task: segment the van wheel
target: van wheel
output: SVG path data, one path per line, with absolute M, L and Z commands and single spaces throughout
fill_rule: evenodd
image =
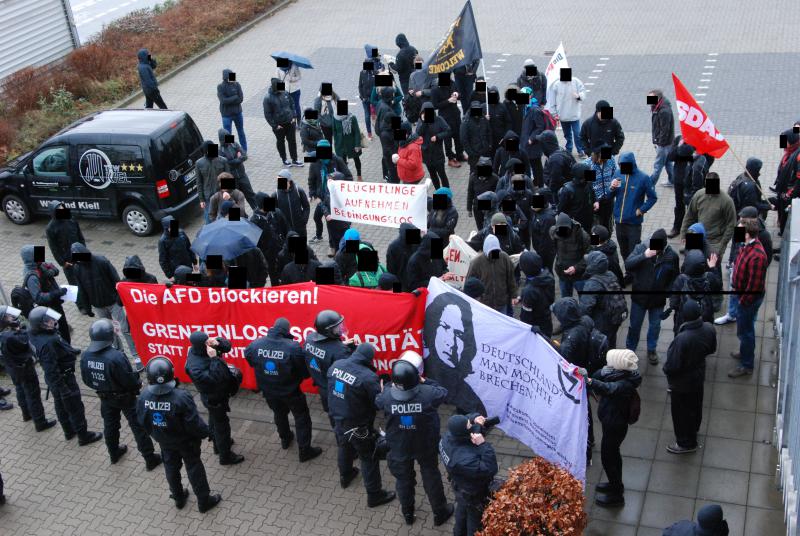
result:
M 127 206 L 124 210 L 122 216 L 122 220 L 127 226 L 132 233 L 138 236 L 147 236 L 152 233 L 154 224 L 153 219 L 149 212 L 139 205 L 133 204 Z
M 2 205 L 3 210 L 6 215 L 14 224 L 21 225 L 29 223 L 31 219 L 31 213 L 26 203 L 18 195 L 10 194 L 3 198 Z

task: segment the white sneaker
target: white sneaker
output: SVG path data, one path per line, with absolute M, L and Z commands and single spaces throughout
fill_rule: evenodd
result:
M 714 324 L 719 325 L 724 325 L 728 323 L 736 322 L 736 318 L 731 317 L 727 314 L 724 315 L 714 320 Z

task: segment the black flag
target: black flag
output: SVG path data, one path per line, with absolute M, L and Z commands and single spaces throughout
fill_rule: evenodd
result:
M 427 73 L 428 77 L 436 78 L 439 73 L 451 72 L 458 67 L 472 64 L 483 57 L 474 16 L 470 0 L 468 0 L 460 14 L 450 26 L 447 32 L 434 49 L 434 51 L 423 66 L 423 71 Z

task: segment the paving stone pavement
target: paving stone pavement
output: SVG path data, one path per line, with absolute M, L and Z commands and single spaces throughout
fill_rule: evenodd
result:
M 797 118 L 795 103 L 789 100 L 791 88 L 800 86 L 799 56 L 792 44 L 800 13 L 788 0 L 754 12 L 751 4 L 711 2 L 699 5 L 685 0 L 646 7 L 629 0 L 602 7 L 584 0 L 571 4 L 569 24 L 564 25 L 564 10 L 539 10 L 526 1 L 474 2 L 490 83 L 503 87 L 517 76 L 523 58 L 532 57 L 546 65 L 545 53 L 563 40 L 576 77 L 592 84 L 585 118 L 597 99 L 608 97 L 626 131 L 625 150 L 634 150 L 641 168 L 651 170 L 654 159 L 644 98 L 647 89 L 662 86 L 671 97 L 670 72 L 675 71 L 691 91 L 705 77 L 704 106 L 741 158 L 757 155 L 764 160 L 764 184 L 770 184 L 780 155 L 776 134 Z M 102 445 L 79 448 L 54 431 L 37 434 L 12 411 L 0 415 L 0 462 L 10 503 L 0 510 L 0 532 L 5 535 L 56 534 L 359 534 L 448 534 L 451 524 L 435 529 L 420 485 L 417 490 L 419 518 L 413 528 L 404 526 L 397 503 L 374 510 L 366 509 L 362 485 L 340 490 L 335 467 L 335 442 L 315 397 L 310 398 L 316 443 L 326 450 L 319 460 L 300 466 L 294 450 L 281 451 L 270 413 L 260 396 L 242 392 L 233 402 L 232 422 L 238 450 L 248 458 L 240 466 L 221 468 L 207 446 L 203 455 L 212 489 L 222 492 L 224 503 L 210 514 L 198 515 L 193 498 L 182 512 L 172 507 L 162 470 L 146 473 L 138 453 L 132 452 L 112 467 Z M 656 535 L 674 520 L 690 517 L 707 502 L 722 503 L 733 535 L 777 535 L 785 532 L 780 495 L 774 487 L 776 453 L 771 444 L 775 402 L 776 344 L 773 334 L 777 265 L 768 273 L 768 294 L 757 323 L 757 361 L 754 376 L 733 381 L 725 376 L 733 361 L 727 355 L 738 347 L 734 326 L 717 327 L 719 350 L 708 361 L 702 444 L 699 452 L 677 458 L 664 451 L 673 438 L 665 379 L 660 368 L 641 362 L 643 413 L 623 444 L 626 507 L 612 510 L 593 507 L 593 486 L 602 476 L 598 451 L 587 476 L 588 535 Z M 360 0 L 335 5 L 317 0 L 299 0 L 161 85 L 166 103 L 190 113 L 206 137 L 215 140 L 219 121 L 214 89 L 223 68 L 233 67 L 245 90 L 245 120 L 251 152 L 247 168 L 256 189 L 273 190 L 279 163 L 272 135 L 261 114 L 261 99 L 275 68 L 268 51 L 285 49 L 309 56 L 318 68 L 303 73 L 303 105 L 310 104 L 321 81 L 331 81 L 336 91 L 356 105 L 356 88 L 364 42 L 374 43 L 393 55 L 395 31 L 404 31 L 419 50 L 432 47 L 463 4 L 457 0 L 376 4 Z M 126 255 L 138 253 L 152 273 L 159 275 L 155 237 L 139 239 L 129 234 L 120 223 L 81 221 L 90 249 L 108 256 L 119 269 Z M 44 244 L 44 220 L 20 228 L 4 220 L 0 224 L 0 280 L 7 292 L 19 282 L 22 266 L 17 252 L 24 243 Z M 525 446 L 496 432 L 489 437 L 499 453 L 502 473 L 532 454 Z M 658 186 L 659 201 L 646 218 L 643 236 L 672 223 L 672 190 Z M 383 227 L 356 226 L 383 253 L 397 232 Z M 85 347 L 90 321 L 70 305 L 67 310 L 78 347 Z M 377 180 L 380 174 L 380 147 L 367 146 L 363 159 L 365 180 Z M 467 171 L 448 168 L 457 207 L 464 211 Z M 727 184 L 739 173 L 740 165 L 728 154 L 713 166 Z M 93 429 L 102 429 L 97 398 L 84 390 L 88 421 Z M 663 357 L 673 335 L 665 324 L 657 350 Z M 466 237 L 473 225 L 464 212 L 456 232 Z M 192 236 L 200 226 L 197 214 L 182 222 Z M 300 184 L 306 184 L 306 169 L 292 169 Z M 122 441 L 134 445 L 130 432 L 123 427 Z M 385 486 L 393 487 L 393 478 L 383 470 Z M 318 255 L 325 255 L 325 243 L 314 246 Z M 309 21 L 326 22 L 310 32 Z M 737 31 L 746 16 L 747 32 Z M 360 105 L 354 110 L 364 128 Z

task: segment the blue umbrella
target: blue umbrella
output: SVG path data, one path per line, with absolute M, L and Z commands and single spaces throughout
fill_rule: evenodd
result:
M 234 259 L 246 251 L 256 246 L 260 238 L 262 231 L 258 226 L 246 220 L 232 221 L 225 219 L 219 219 L 202 227 L 190 248 L 202 259 L 206 259 L 210 255 L 221 255 L 224 260 L 228 261 Z
M 309 59 L 299 55 L 292 53 L 284 51 L 274 53 L 270 56 L 275 59 L 283 58 L 288 60 L 292 62 L 301 68 L 308 69 L 314 69 Z

